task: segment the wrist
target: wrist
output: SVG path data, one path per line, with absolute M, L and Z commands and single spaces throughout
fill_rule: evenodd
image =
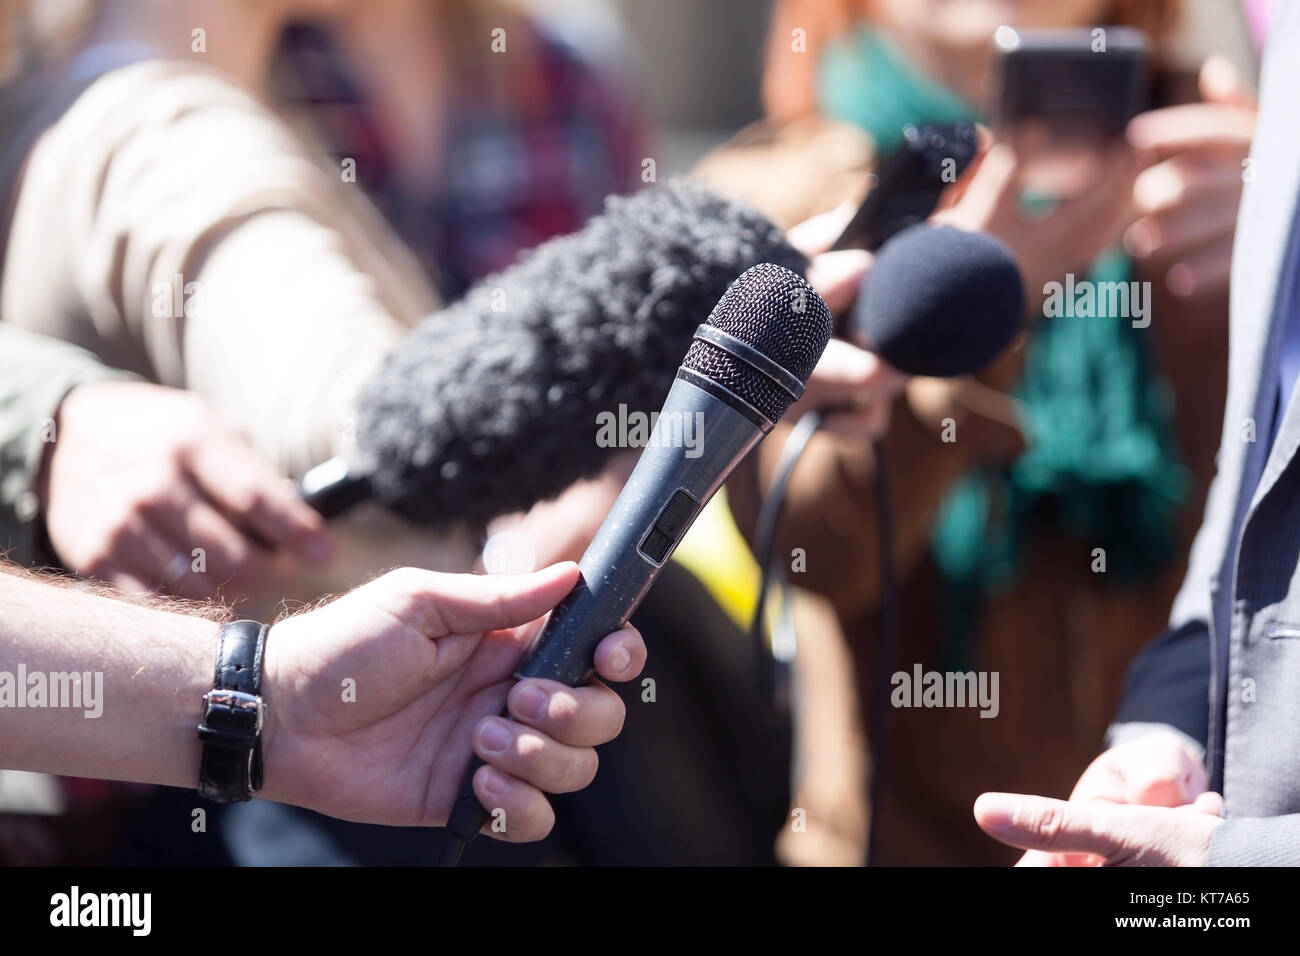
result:
M 196 730 L 202 743 L 198 789 L 200 796 L 218 803 L 245 802 L 263 786 L 263 733 L 266 711 L 262 680 L 269 625 L 252 620 L 242 619 L 223 624 L 218 636 L 212 687 L 203 697 L 202 718 Z
M 202 748 L 195 735 L 196 718 L 201 716 L 202 698 L 212 687 L 213 664 L 221 622 L 198 620 L 191 621 L 183 618 L 189 625 L 179 637 L 193 653 L 187 656 L 186 679 L 182 691 L 172 697 L 171 717 L 169 721 L 179 739 L 184 741 L 181 764 L 177 771 L 178 779 L 167 783 L 195 790 L 199 777 Z
M 261 735 L 262 742 L 263 784 L 255 797 L 280 802 L 292 802 L 289 789 L 284 786 L 286 775 L 280 772 L 285 763 L 283 758 L 285 729 L 280 711 L 292 693 L 291 687 L 286 687 L 280 666 L 279 638 L 283 636 L 283 624 L 276 624 L 268 631 L 262 674 L 262 693 L 264 713 Z

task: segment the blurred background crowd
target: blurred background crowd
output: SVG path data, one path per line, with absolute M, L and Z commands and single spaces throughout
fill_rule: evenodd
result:
M 396 564 L 480 570 L 486 536 L 507 526 L 529 538 L 538 563 L 579 556 L 626 475 L 626 463 L 527 515 L 434 537 L 370 506 L 328 524 L 292 497 L 284 483 L 348 445 L 356 386 L 411 324 L 546 239 L 576 230 L 613 195 L 684 173 L 755 206 L 816 253 L 830 244 L 818 216 L 840 222 L 866 192 L 875 156 L 897 146 L 907 123 L 989 119 L 991 40 L 997 27 L 1131 26 L 1144 34 L 1155 58 L 1147 106 L 1120 145 L 1097 154 L 1093 187 L 1039 212 L 1007 200 L 989 163 L 961 185 L 965 212 L 1015 252 L 1030 295 L 1066 273 L 1152 283 L 1152 322 L 1140 328 L 1120 314 L 1081 324 L 1035 318 L 1019 345 L 977 377 L 909 380 L 892 394 L 883 441 L 893 490 L 905 666 L 1000 674 L 998 717 L 960 708 L 895 710 L 878 805 L 868 799 L 875 761 L 867 743 L 881 595 L 875 448 L 864 434 L 816 434 L 791 481 L 775 553 L 806 553 L 791 602 L 799 636 L 794 724 L 773 725 L 757 692 L 748 634 L 759 574 L 751 556 L 760 502 L 791 426 L 778 426 L 695 527 L 633 620 L 646 636 L 655 691 L 625 687 L 629 719 L 588 790 L 556 799 L 557 830 L 535 846 L 472 845 L 466 862 L 510 864 L 852 864 L 862 860 L 874 814 L 882 864 L 982 864 L 1016 859 L 974 826 L 970 804 L 985 789 L 1064 795 L 1101 746 L 1134 654 L 1164 627 L 1213 471 L 1226 385 L 1228 261 L 1254 112 L 1253 86 L 1270 4 L 1241 0 L 550 0 L 0 0 L 0 547 L 14 561 L 99 578 L 121 588 L 235 602 L 253 616 L 336 592 Z M 269 802 L 210 809 L 206 831 L 192 832 L 193 794 L 119 784 L 0 773 L 0 860 L 10 863 L 425 864 L 436 858 L 437 834 L 350 824 Z M 186 574 L 195 541 L 205 547 L 210 574 Z M 191 309 L 191 279 L 208 299 Z

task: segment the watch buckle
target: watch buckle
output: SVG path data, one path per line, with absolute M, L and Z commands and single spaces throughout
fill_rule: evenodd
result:
M 222 689 L 213 689 L 204 694 L 203 699 L 205 707 L 204 723 L 207 723 L 207 713 L 214 705 L 224 707 L 233 713 L 242 713 L 255 715 L 254 736 L 262 730 L 264 715 L 264 704 L 261 697 L 241 691 Z

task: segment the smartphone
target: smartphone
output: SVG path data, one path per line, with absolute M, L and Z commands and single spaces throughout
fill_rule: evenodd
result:
M 1012 143 L 1022 157 L 1029 157 L 1025 172 L 1026 184 L 1062 193 L 1086 189 L 1090 166 L 1101 149 L 1122 135 L 1129 121 L 1144 109 L 1150 98 L 1149 51 L 1142 32 L 1129 27 L 1103 27 L 1056 30 L 1028 30 L 1002 26 L 995 32 L 994 47 L 996 61 L 993 124 L 998 139 Z
M 831 251 L 854 248 L 875 251 L 897 232 L 926 219 L 933 213 L 942 191 L 964 171 L 977 152 L 977 133 L 972 123 L 959 123 L 909 125 L 904 130 L 903 144 L 877 161 L 870 190 L 843 232 L 832 246 Z

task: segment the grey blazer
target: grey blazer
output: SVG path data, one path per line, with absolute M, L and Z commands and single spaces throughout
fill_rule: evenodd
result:
M 1209 493 L 1204 520 L 1193 547 L 1188 574 L 1172 610 L 1170 630 L 1142 653 L 1133 666 L 1117 720 L 1108 737 L 1112 743 L 1164 723 L 1194 738 L 1204 749 L 1212 785 L 1224 794 L 1228 817 L 1211 842 L 1210 864 L 1300 865 L 1300 453 L 1300 401 L 1290 400 L 1270 445 L 1276 401 L 1278 356 L 1285 317 L 1300 311 L 1300 68 L 1300 3 L 1278 5 L 1262 67 L 1260 115 L 1235 238 L 1231 296 L 1229 382 L 1217 473 Z

